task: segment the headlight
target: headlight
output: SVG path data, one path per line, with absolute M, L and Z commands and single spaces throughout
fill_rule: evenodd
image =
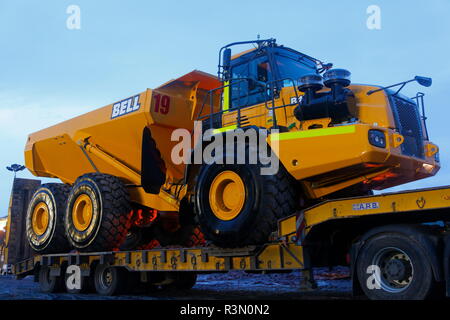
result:
M 377 147 L 384 148 L 386 147 L 386 139 L 385 134 L 383 131 L 377 130 L 369 130 L 368 135 L 369 143 Z

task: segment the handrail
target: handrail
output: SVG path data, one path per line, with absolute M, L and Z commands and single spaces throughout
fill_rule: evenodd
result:
M 220 99 L 220 111 L 214 112 L 214 94 L 218 91 L 223 91 L 224 88 L 244 82 L 257 81 L 251 78 L 239 78 L 233 79 L 228 84 L 209 90 L 203 100 L 202 106 L 199 111 L 196 118 L 197 121 L 203 121 L 209 118 L 210 124 L 210 128 L 214 128 L 214 117 L 232 111 L 236 111 L 237 114 L 235 122 L 230 122 L 229 124 L 236 123 L 236 127 L 240 129 L 241 123 L 241 108 L 248 107 L 247 105 L 249 101 L 250 92 L 247 90 L 246 101 L 247 102 L 233 109 L 222 110 L 222 99 Z M 292 82 L 292 85 L 297 102 L 299 97 L 299 95 L 293 79 L 288 77 L 281 79 L 273 80 L 265 83 L 265 89 L 261 92 L 265 92 L 267 89 L 270 90 L 270 98 L 267 94 L 264 103 L 265 109 L 274 112 L 272 113 L 274 127 L 277 127 L 276 109 L 284 108 L 290 106 L 296 105 L 299 103 L 289 103 L 275 106 L 275 93 L 276 83 L 287 81 Z M 206 102 L 209 97 L 210 109 L 210 113 L 202 116 Z M 269 107 L 269 101 L 270 99 L 273 107 Z M 238 86 L 238 94 L 240 91 L 240 86 Z

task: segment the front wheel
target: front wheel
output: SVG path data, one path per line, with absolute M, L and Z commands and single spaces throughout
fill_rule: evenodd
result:
M 356 264 L 357 274 L 361 287 L 368 298 L 376 300 L 421 300 L 426 298 L 431 294 L 434 283 L 433 273 L 431 265 L 427 256 L 420 244 L 402 233 L 394 232 L 388 232 L 386 233 L 381 233 L 370 238 L 362 248 Z
M 263 243 L 267 241 L 271 233 L 276 230 L 278 220 L 295 212 L 297 200 L 293 178 L 281 166 L 277 173 L 272 175 L 261 175 L 262 165 L 225 165 L 213 164 L 203 166 L 198 177 L 195 195 L 195 209 L 201 229 L 206 239 L 221 247 L 235 247 Z
M 39 270 L 38 281 L 39 281 L 39 285 L 41 292 L 46 293 L 55 293 L 63 291 L 64 285 L 64 277 L 62 276 L 57 276 L 51 275 L 51 269 L 47 266 L 41 266 Z

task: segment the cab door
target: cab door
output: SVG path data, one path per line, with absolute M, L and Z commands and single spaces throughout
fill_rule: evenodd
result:
M 228 99 L 228 105 L 224 104 L 223 126 L 236 124 L 237 114 L 237 109 L 241 109 L 241 126 L 249 125 L 266 126 L 266 118 L 267 111 L 265 107 L 265 103 L 270 97 L 270 93 L 267 86 L 268 82 L 272 81 L 274 77 L 268 57 L 264 55 L 259 57 L 236 64 L 231 69 L 231 76 L 229 84 L 229 90 L 224 90 L 224 94 L 229 94 Z

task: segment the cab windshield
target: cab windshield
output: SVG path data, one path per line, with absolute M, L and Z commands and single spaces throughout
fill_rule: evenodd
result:
M 264 102 L 270 97 L 270 93 L 265 86 L 267 84 L 272 84 L 276 87 L 286 87 L 297 86 L 299 78 L 307 74 L 318 74 L 316 63 L 313 59 L 287 48 L 277 47 L 279 48 L 268 48 L 264 51 L 255 51 L 246 54 L 233 60 L 231 68 L 230 96 L 231 104 L 231 108 L 253 105 Z M 253 83 L 247 79 L 254 80 Z
M 299 54 L 285 50 L 281 49 L 275 49 L 274 55 L 274 59 L 278 70 L 280 79 L 291 79 L 283 81 L 283 86 L 293 86 L 292 80 L 296 86 L 299 78 L 307 74 L 318 74 L 315 62 Z

